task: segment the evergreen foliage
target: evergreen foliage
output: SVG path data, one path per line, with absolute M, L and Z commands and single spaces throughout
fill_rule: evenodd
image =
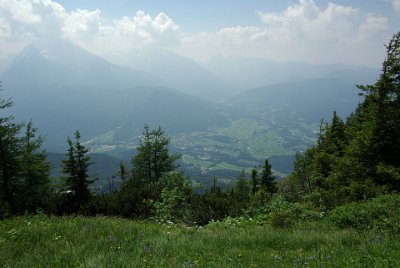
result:
M 137 154 L 132 158 L 133 172 L 133 176 L 140 178 L 140 182 L 143 184 L 147 184 L 157 182 L 165 173 L 173 171 L 176 167 L 175 162 L 181 156 L 173 154 L 169 154 L 168 146 L 171 140 L 165 135 L 165 131 L 160 127 L 154 130 L 150 130 L 149 126 L 145 125 L 143 135 L 139 141 L 139 145 L 137 149 Z
M 41 136 L 36 138 L 37 129 L 33 127 L 32 120 L 27 124 L 21 144 L 22 153 L 20 161 L 20 175 L 22 192 L 20 200 L 22 201 L 21 208 L 24 211 L 32 213 L 36 212 L 37 209 L 41 209 L 45 211 L 49 209 L 49 205 L 51 201 L 52 189 L 50 179 L 50 172 L 51 166 L 46 157 L 46 152 L 40 149 L 45 139 Z
M 45 138 L 40 136 L 36 138 L 37 129 L 33 127 L 31 120 L 27 125 L 23 137 L 19 136 L 24 124 L 15 123 L 13 116 L 0 117 L 0 217 L 12 214 L 20 214 L 26 212 L 32 213 L 39 209 L 47 211 L 50 206 L 52 191 L 50 183 L 50 165 L 46 159 L 46 155 L 45 151 L 40 149 Z M 0 99 L 0 110 L 5 110 L 13 105 L 13 101 Z
M 257 189 L 259 186 L 259 181 L 257 171 L 255 167 L 254 167 L 251 172 L 251 193 L 254 194 L 256 193 Z
M 275 177 L 273 176 L 271 164 L 270 166 L 268 159 L 266 159 L 263 166 L 262 171 L 260 183 L 260 186 L 267 192 L 271 193 L 275 193 L 276 192 L 276 188 Z
M 364 99 L 344 123 L 335 112 L 330 123 L 321 123 L 320 131 L 316 144 L 303 153 L 296 156 L 293 173 L 282 183 L 280 190 L 295 200 L 305 199 L 312 201 L 315 205 L 326 208 L 338 206 L 349 202 L 367 199 L 381 194 L 400 191 L 400 138 L 400 32 L 395 34 L 386 47 L 387 53 L 380 78 L 374 85 L 358 86 L 363 92 Z
M 83 146 L 80 141 L 80 135 L 79 131 L 75 131 L 75 143 L 69 138 L 67 139 L 68 145 L 68 149 L 66 155 L 66 159 L 62 163 L 62 172 L 66 175 L 65 179 L 64 190 L 67 196 L 66 204 L 68 212 L 76 212 L 83 206 L 87 204 L 91 196 L 89 185 L 94 181 L 90 179 L 88 172 L 88 168 L 90 164 L 90 158 L 87 154 L 89 150 Z
M 249 221 L 253 216 L 257 223 L 270 225 L 274 227 L 289 227 L 301 220 L 317 220 L 329 213 L 328 220 L 340 227 L 369 228 L 368 222 L 374 217 L 372 227 L 398 233 L 397 210 L 399 201 L 400 178 L 400 31 L 392 39 L 386 47 L 387 53 L 380 78 L 374 85 L 358 86 L 363 92 L 364 99 L 346 120 L 341 119 L 335 111 L 330 122 L 321 121 L 316 143 L 304 152 L 296 154 L 292 173 L 280 183 L 276 182 L 268 158 L 260 170 L 252 169 L 249 180 L 244 170 L 240 172 L 232 191 L 222 191 L 216 177 L 211 189 L 202 189 L 200 193 L 194 191 L 186 177 L 178 171 L 176 162 L 180 156 L 169 152 L 170 140 L 161 127 L 152 130 L 145 124 L 136 155 L 131 158 L 132 169 L 128 170 L 124 163 L 120 164 L 118 173 L 111 178 L 120 177 L 120 189 L 112 188 L 114 183 L 110 181 L 110 192 L 95 196 L 91 194 L 89 186 L 93 181 L 88 174 L 90 159 L 87 148 L 80 142 L 80 133 L 76 130 L 74 142 L 69 137 L 66 158 L 62 163 L 62 171 L 65 175 L 62 192 L 53 196 L 54 190 L 50 181 L 50 166 L 46 158 L 46 152 L 41 149 L 44 140 L 42 136 L 37 136 L 37 130 L 30 121 L 21 135 L 23 124 L 15 123 L 12 116 L 0 116 L 0 217 L 25 213 L 34 213 L 39 209 L 63 214 L 72 213 L 117 215 L 128 217 L 154 218 L 158 220 L 204 225 L 211 221 L 220 221 L 238 216 Z M 12 101 L 0 99 L 0 112 L 14 105 Z
M 20 141 L 17 136 L 19 133 L 21 128 L 21 124 L 13 123 L 13 116 L 6 116 L 4 117 L 0 117 L 0 181 L 1 185 L 0 192 L 0 197 L 1 207 L 0 212 L 1 214 L 16 213 L 18 212 L 17 201 L 17 196 L 20 180 L 18 176 L 19 164 Z M 13 102 L 9 99 L 5 100 L 1 98 L 0 103 L 0 110 L 6 109 L 12 106 Z M 1 83 L 0 86 L 0 91 L 1 90 Z
M 249 182 L 246 178 L 246 175 L 244 170 L 242 170 L 239 174 L 236 180 L 234 189 L 234 193 L 236 197 L 239 201 L 247 201 L 249 197 L 250 191 L 250 187 Z

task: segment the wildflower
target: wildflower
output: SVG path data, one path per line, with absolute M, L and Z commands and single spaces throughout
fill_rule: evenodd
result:
M 151 245 L 145 245 L 143 248 L 144 253 L 149 254 L 153 251 L 152 250 L 150 246 Z

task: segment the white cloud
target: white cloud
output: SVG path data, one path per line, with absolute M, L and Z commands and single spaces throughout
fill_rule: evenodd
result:
M 106 24 L 102 18 L 101 11 L 98 9 L 92 11 L 79 9 L 69 12 L 61 5 L 51 0 L 0 0 L 0 37 L 4 39 L 0 41 L 0 45 L 6 47 L 4 38 L 8 38 L 10 42 L 17 39 L 24 44 L 37 38 L 49 38 L 60 37 L 67 38 L 92 51 L 98 53 L 104 53 L 110 49 L 118 51 L 151 44 L 156 44 L 162 46 L 169 46 L 178 44 L 179 27 L 166 14 L 162 12 L 153 18 L 142 11 L 138 11 L 134 16 L 130 18 L 125 16 L 110 23 Z
M 381 35 L 379 34 L 388 30 L 388 19 L 385 17 L 372 15 L 368 15 L 366 19 L 359 27 L 358 35 L 361 41 L 375 38 Z
M 63 17 L 61 16 L 65 15 L 65 11 L 62 6 L 49 0 L 4 0 L 0 0 L 0 16 L 5 24 L 8 25 L 8 37 L 12 39 L 26 40 L 38 37 L 45 37 L 59 35 Z
M 1 18 L 0 18 L 0 38 L 2 37 L 6 37 L 10 36 L 11 32 L 10 26 L 8 22 L 5 19 Z
M 32 3 L 29 1 L 24 0 L 24 1 L 1 0 L 0 2 L 1 10 L 3 11 L 2 14 L 10 17 L 14 20 L 21 23 L 36 23 L 40 21 L 41 19 L 40 15 L 34 13 Z
M 386 38 L 388 29 L 387 18 L 363 12 L 358 8 L 330 3 L 323 7 L 318 6 L 314 0 L 300 0 L 281 12 L 257 12 L 261 22 L 260 26 L 224 28 L 214 33 L 203 33 L 186 36 L 179 51 L 184 55 L 194 57 L 200 60 L 219 54 L 224 56 L 237 55 L 256 57 L 262 57 L 277 60 L 303 60 L 317 63 L 326 62 L 349 62 L 370 64 L 381 59 L 381 55 L 372 58 L 370 51 L 372 40 L 381 40 L 374 43 L 380 46 Z M 368 53 L 368 58 L 360 53 Z M 381 49 L 377 47 L 378 54 Z
M 393 7 L 393 8 L 396 12 L 400 13 L 400 0 L 386 0 L 386 1 L 391 3 Z
M 260 21 L 258 25 L 238 26 L 226 27 L 214 32 L 205 32 L 189 35 L 182 34 L 179 26 L 166 14 L 162 12 L 153 17 L 143 11 L 138 11 L 132 16 L 125 16 L 110 22 L 103 19 L 101 9 L 67 11 L 63 6 L 52 0 L 0 0 L 0 47 L 7 52 L 17 48 L 36 38 L 48 38 L 61 37 L 66 38 L 97 54 L 118 53 L 147 46 L 157 46 L 173 48 L 183 55 L 200 60 L 206 60 L 214 55 L 230 56 L 235 55 L 267 58 L 277 60 L 303 60 L 315 62 L 344 62 L 367 63 L 380 62 L 382 55 L 372 55 L 371 51 L 381 51 L 381 45 L 388 39 L 388 18 L 379 15 L 367 13 L 358 8 L 331 3 L 322 6 L 311 0 L 299 0 L 280 12 L 257 12 Z M 400 9 L 400 0 L 385 0 L 391 2 L 395 8 Z
M 79 40 L 76 36 L 68 35 L 71 39 L 75 40 L 81 45 L 99 54 L 110 53 L 120 53 L 135 48 L 139 48 L 150 45 L 155 45 L 163 47 L 167 47 L 179 44 L 179 27 L 166 14 L 162 13 L 159 14 L 154 18 L 142 11 L 138 11 L 132 18 L 125 16 L 120 19 L 115 21 L 110 25 L 105 25 L 100 22 L 99 24 L 97 19 L 93 18 L 92 20 L 97 23 L 97 32 L 91 35 L 85 34 Z
M 100 27 L 101 15 L 101 11 L 98 9 L 91 11 L 78 9 L 78 10 L 72 12 L 68 14 L 64 14 L 64 23 L 62 27 L 62 30 L 65 35 L 72 38 L 78 38 L 88 36 L 92 36 L 98 33 Z
M 337 40 L 337 38 L 346 38 L 351 30 L 353 23 L 359 12 L 358 9 L 329 3 L 325 9 L 321 9 L 311 0 L 300 0 L 299 4 L 295 4 L 288 7 L 283 13 L 267 13 L 259 12 L 260 19 L 266 25 L 266 30 L 270 36 L 279 35 L 283 34 L 286 39 L 295 40 L 304 40 L 322 42 Z

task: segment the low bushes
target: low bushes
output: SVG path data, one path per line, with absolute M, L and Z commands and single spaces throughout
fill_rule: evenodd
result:
M 370 200 L 354 203 L 345 204 L 331 211 L 328 216 L 327 219 L 339 228 L 353 228 L 361 230 L 372 230 L 383 231 L 398 234 L 400 234 L 400 194 L 392 194 L 390 195 L 383 195 Z

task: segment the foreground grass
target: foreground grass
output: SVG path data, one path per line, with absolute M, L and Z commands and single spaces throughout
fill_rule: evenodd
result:
M 400 267 L 400 242 L 399 237 L 371 232 L 360 233 L 350 230 L 341 230 L 322 225 L 317 226 L 309 224 L 291 229 L 274 229 L 264 226 L 237 227 L 224 224 L 211 224 L 203 228 L 182 226 L 170 224 L 163 225 L 155 223 L 114 218 L 59 217 L 31 216 L 0 221 L 0 264 L 4 267 Z

